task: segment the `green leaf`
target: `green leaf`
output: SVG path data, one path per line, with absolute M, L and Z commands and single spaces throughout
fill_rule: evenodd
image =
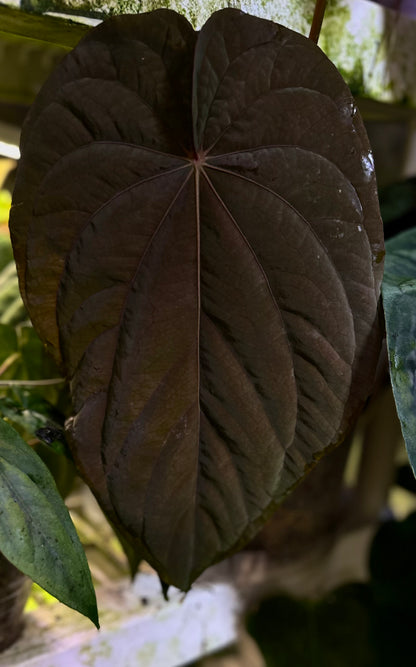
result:
M 59 420 L 60 414 L 50 403 L 43 398 L 32 391 L 20 391 L 14 396 L 0 397 L 0 417 L 6 419 L 25 440 L 35 437 L 36 431 L 47 426 L 49 422 L 53 423 L 58 420 L 63 422 L 63 418 Z
M 412 228 L 388 241 L 386 245 L 386 260 L 382 291 L 386 323 L 387 341 L 391 379 L 396 406 L 409 458 L 414 472 L 416 471 L 416 314 L 416 229 Z
M 75 474 L 72 457 L 64 436 L 64 416 L 51 404 L 33 391 L 17 391 L 13 390 L 10 396 L 0 397 L 0 417 L 6 420 L 27 442 L 36 438 L 33 448 L 51 472 L 60 495 L 65 498 L 72 488 Z
M 0 5 L 0 41 L 3 47 L 0 56 L 0 100 L 10 103 L 21 104 L 30 104 L 33 100 L 42 84 L 55 66 L 62 58 L 90 29 L 86 26 L 70 21 L 48 16 L 38 16 Z
M 52 477 L 46 467 L 32 450 L 6 422 L 0 419 L 0 551 L 19 569 L 47 591 L 64 603 L 88 617 L 99 628 L 98 615 L 94 590 L 85 554 L 67 510 L 59 495 Z
M 46 46 L 54 46 L 69 51 L 75 46 L 82 36 L 86 34 L 90 28 L 89 27 L 73 21 L 49 16 L 40 16 L 0 5 L 0 15 L 1 19 L 0 38 L 5 39 L 12 38 L 25 40 L 42 43 Z

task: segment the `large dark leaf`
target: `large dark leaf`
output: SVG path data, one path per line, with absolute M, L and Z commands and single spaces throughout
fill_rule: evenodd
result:
M 312 42 L 284 27 L 229 9 L 214 14 L 198 35 L 181 16 L 165 9 L 147 15 L 115 17 L 91 32 L 62 63 L 42 90 L 23 129 L 22 154 L 10 223 L 23 297 L 36 327 L 71 382 L 74 415 L 66 427 L 76 461 L 113 523 L 158 570 L 162 578 L 185 589 L 204 568 L 244 544 L 325 449 L 339 442 L 370 391 L 379 345 L 377 309 L 382 268 L 383 244 L 371 155 L 363 126 L 348 90 L 335 68 Z

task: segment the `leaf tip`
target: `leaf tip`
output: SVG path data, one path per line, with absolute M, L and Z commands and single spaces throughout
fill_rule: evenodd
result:
M 165 600 L 167 603 L 169 600 L 168 593 L 170 586 L 170 585 L 165 582 L 160 578 L 160 582 L 162 590 L 162 593 Z
M 100 623 L 99 619 L 98 610 L 96 606 L 92 614 L 88 616 L 95 626 L 97 630 L 100 630 Z

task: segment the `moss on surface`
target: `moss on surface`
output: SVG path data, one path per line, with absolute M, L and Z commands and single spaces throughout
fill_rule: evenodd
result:
M 315 0 L 22 0 L 21 7 L 25 11 L 38 13 L 53 12 L 61 12 L 69 14 L 79 14 L 85 16 L 102 18 L 109 15 L 131 13 L 146 12 L 162 7 L 172 9 L 181 13 L 190 21 L 195 28 L 200 28 L 214 11 L 227 7 L 234 7 L 246 12 L 281 23 L 304 34 L 308 34 L 313 15 Z M 9 0 L 12 5 L 17 0 Z
M 383 102 L 392 102 L 412 107 L 416 107 L 416 81 L 414 75 L 416 67 L 416 53 L 414 46 L 416 39 L 416 21 L 396 14 L 373 2 L 366 0 L 329 0 L 319 41 L 319 45 L 337 67 L 349 85 L 354 95 L 371 98 Z M 195 28 L 200 28 L 214 11 L 228 6 L 235 7 L 252 14 L 278 22 L 305 35 L 309 34 L 315 4 L 315 0 L 5 0 L 11 4 L 17 5 L 21 2 L 21 8 L 37 13 L 54 12 L 100 18 L 115 14 L 145 12 L 161 7 L 168 7 L 185 15 Z M 56 36 L 55 44 L 47 44 L 50 54 L 57 60 L 64 50 L 74 45 L 80 36 L 68 21 L 55 22 Z M 10 53 L 11 38 L 2 41 L 3 34 L 9 29 L 10 17 L 4 12 L 11 11 L 1 5 L 0 10 L 0 62 L 17 62 L 19 56 L 14 52 Z M 17 79 L 13 74 L 12 81 L 0 82 L 0 92 L 8 101 L 29 102 L 37 91 L 31 89 L 28 82 L 18 86 L 26 92 L 17 99 L 16 87 L 12 82 Z M 23 19 L 13 18 L 19 31 L 23 25 L 22 39 L 32 39 L 25 34 L 24 23 L 37 18 L 15 10 Z M 39 17 L 37 21 L 44 22 L 48 29 L 52 29 L 51 18 Z M 22 64 L 19 76 L 23 76 L 25 68 Z M 60 51 L 53 54 L 51 50 L 53 46 Z M 39 35 L 44 31 L 39 23 Z M 8 68 L 2 68 L 4 77 Z M 30 55 L 31 63 L 37 60 Z M 40 71 L 39 80 L 45 77 Z
M 405 103 L 411 106 L 416 106 L 416 81 L 414 75 L 416 64 L 416 53 L 413 46 L 416 40 L 416 21 L 405 19 L 375 3 L 364 0 L 329 0 L 319 44 L 341 73 L 356 96 L 368 97 L 384 102 Z

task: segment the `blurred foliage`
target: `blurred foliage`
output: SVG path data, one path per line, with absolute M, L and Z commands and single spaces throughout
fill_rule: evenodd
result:
M 0 228 L 0 416 L 15 428 L 23 438 L 33 446 L 51 471 L 62 495 L 65 496 L 71 488 L 75 473 L 63 434 L 64 421 L 70 412 L 70 396 L 65 382 L 60 376 L 60 372 L 46 351 L 30 322 L 20 295 L 17 276 L 9 236 L 6 230 Z M 6 205 L 10 206 L 10 200 L 5 199 Z
M 414 621 L 416 610 L 416 512 L 400 522 L 392 520 L 384 523 L 375 535 L 370 554 L 370 580 L 368 584 L 354 583 L 341 587 L 318 601 L 300 600 L 279 596 L 264 600 L 247 618 L 247 629 L 262 651 L 267 667 L 291 667 L 295 665 L 306 667 L 406 667 L 414 662 Z
M 377 667 L 403 667 L 414 663 L 414 623 L 416 608 L 416 513 L 413 513 L 401 522 L 389 521 L 382 525 L 374 539 L 370 556 L 371 579 L 370 583 L 373 599 L 372 619 L 373 637 L 377 655 Z
M 408 464 L 404 464 L 399 466 L 396 472 L 396 484 L 407 491 L 416 494 L 416 480 L 410 465 Z
M 26 604 L 25 609 L 26 612 L 30 612 L 35 611 L 38 607 L 46 605 L 51 605 L 56 604 L 56 598 L 54 597 L 39 586 L 37 584 L 33 583 L 31 587 L 31 593 Z
M 8 234 L 8 232 L 6 236 L 6 230 L 3 231 L 0 224 L 0 297 L 2 289 L 1 285 L 4 279 L 3 274 L 5 267 L 11 263 L 13 259 L 13 254 Z M 0 316 L 3 314 L 0 306 Z
M 380 208 L 384 226 L 385 238 L 387 239 L 415 225 L 416 223 L 416 178 L 411 178 L 379 189 L 379 196 Z
M 297 665 L 304 667 L 404 667 L 414 663 L 414 620 L 416 613 L 416 512 L 402 521 L 389 520 L 381 525 L 373 541 L 370 557 L 370 579 L 368 584 L 356 583 L 341 587 L 320 600 L 297 600 L 282 595 L 264 600 L 247 617 L 247 629 L 262 651 L 267 667 L 290 667 Z M 381 189 L 379 195 L 386 237 L 391 237 L 416 225 L 416 177 Z M 398 467 L 396 483 L 416 494 L 416 482 L 409 465 Z
M 0 189 L 0 225 L 7 223 L 8 219 L 11 202 L 11 195 L 9 191 L 5 189 Z
M 374 652 L 371 643 L 371 627 L 370 616 L 371 598 L 369 588 L 363 584 L 352 584 L 338 589 L 320 601 L 297 600 L 284 596 L 275 597 L 263 601 L 256 612 L 248 616 L 247 623 L 247 630 L 257 642 L 263 654 L 267 667 L 292 667 L 296 665 L 306 667 L 375 667 Z
M 27 317 L 20 295 L 15 265 L 13 259 L 4 266 L 0 273 L 0 323 L 7 324 L 17 324 L 25 320 Z M 7 246 L 3 246 L 5 259 L 7 259 Z
M 78 42 L 88 32 L 89 27 L 72 21 L 50 16 L 37 16 L 32 13 L 23 12 L 18 9 L 4 6 L 0 4 L 0 59 L 1 63 L 0 72 L 0 100 L 5 103 L 19 105 L 30 105 L 44 82 L 58 63 Z

